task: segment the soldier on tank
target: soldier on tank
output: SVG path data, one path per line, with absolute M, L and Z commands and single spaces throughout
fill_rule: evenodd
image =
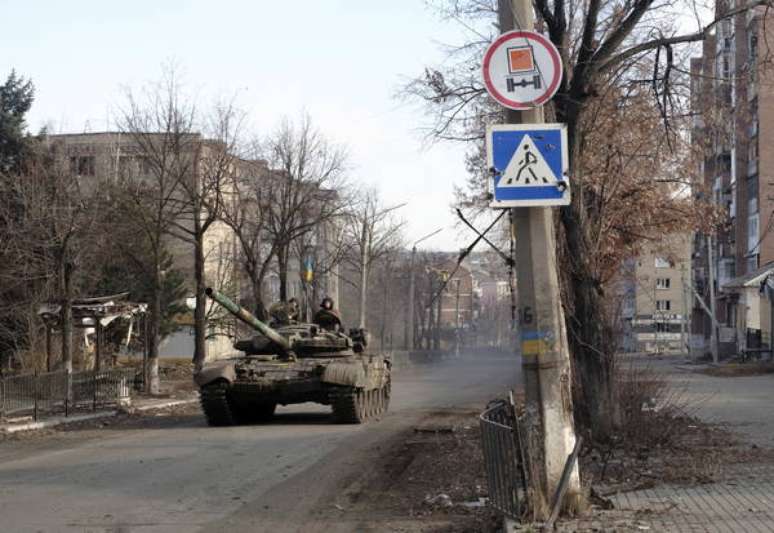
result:
M 269 310 L 269 314 L 271 318 L 271 323 L 272 327 L 277 327 L 291 324 L 297 322 L 299 314 L 299 309 L 297 299 L 292 298 L 286 302 L 277 302 L 272 305 Z
M 332 298 L 326 296 L 322 301 L 320 305 L 320 309 L 314 314 L 313 322 L 324 329 L 332 331 L 339 331 L 343 329 L 339 312 L 334 307 L 334 303 Z

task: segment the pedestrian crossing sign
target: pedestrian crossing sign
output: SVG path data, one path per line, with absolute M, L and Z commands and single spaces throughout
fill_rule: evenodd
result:
M 487 128 L 487 159 L 489 168 L 493 178 L 491 207 L 497 208 L 568 205 L 570 201 L 569 164 L 566 126 L 562 124 L 513 124 L 511 125 L 492 125 Z

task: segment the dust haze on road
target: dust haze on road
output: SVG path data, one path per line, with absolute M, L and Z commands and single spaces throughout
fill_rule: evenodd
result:
M 71 432 L 64 438 L 52 437 L 41 442 L 7 441 L 0 444 L 0 514 L 3 531 L 104 531 L 151 532 L 208 531 L 283 531 L 312 530 L 314 507 L 346 478 L 359 470 L 378 446 L 430 414 L 447 409 L 482 409 L 490 399 L 504 396 L 510 388 L 521 388 L 520 361 L 514 356 L 464 357 L 402 369 L 394 374 L 393 395 L 389 413 L 379 421 L 360 426 L 331 424 L 328 408 L 310 403 L 278 409 L 276 419 L 270 424 L 219 428 L 208 428 L 202 415 L 192 410 L 181 416 L 157 418 L 150 423 Z

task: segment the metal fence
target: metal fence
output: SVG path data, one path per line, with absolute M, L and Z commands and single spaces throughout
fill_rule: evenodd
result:
M 64 414 L 66 416 L 76 411 L 95 410 L 100 407 L 121 403 L 129 398 L 135 380 L 136 370 L 131 368 L 68 373 L 64 372 L 55 372 L 7 377 L 0 379 L 0 416 L 6 417 L 12 415 L 18 416 L 31 415 L 35 418 Z
M 512 404 L 503 400 L 496 400 L 480 416 L 482 446 L 489 491 L 489 505 L 510 517 L 518 519 L 521 515 L 522 505 L 526 500 L 527 488 L 524 466 L 524 456 L 519 433 L 519 422 Z

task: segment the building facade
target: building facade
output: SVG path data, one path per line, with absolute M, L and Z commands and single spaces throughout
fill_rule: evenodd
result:
M 675 234 L 664 237 L 661 242 L 648 246 L 639 256 L 626 263 L 619 285 L 619 294 L 622 298 L 620 312 L 624 336 L 623 350 L 652 353 L 683 353 L 688 352 L 691 305 L 691 251 L 692 237 L 688 234 Z
M 773 19 L 762 5 L 723 20 L 716 27 L 715 34 L 704 42 L 702 56 L 691 60 L 692 87 L 693 143 L 699 156 L 696 191 L 709 197 L 723 213 L 725 223 L 713 234 L 695 234 L 693 272 L 698 293 L 695 303 L 692 328 L 695 349 L 706 352 L 710 350 L 712 331 L 716 328 L 720 353 L 730 354 L 745 349 L 750 336 L 760 336 L 761 322 L 759 314 L 761 293 L 743 288 L 749 281 L 767 273 L 774 258 L 774 234 L 772 228 L 774 205 L 774 151 L 767 149 L 774 141 L 774 86 L 766 42 L 774 42 Z M 733 1 L 716 3 L 716 17 L 736 7 Z M 717 323 L 710 318 L 713 308 Z

